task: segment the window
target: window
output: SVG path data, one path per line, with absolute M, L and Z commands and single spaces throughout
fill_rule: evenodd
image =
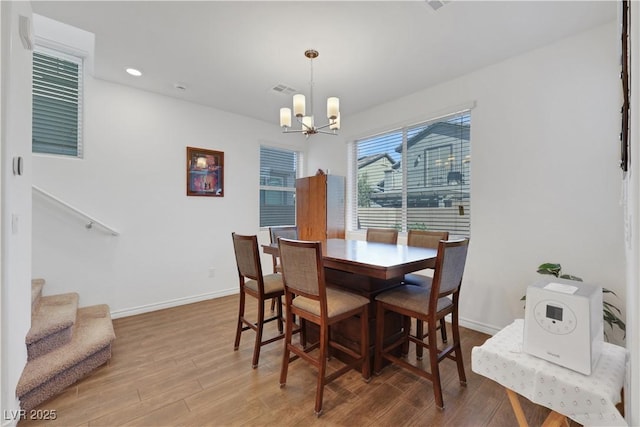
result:
M 350 193 L 354 195 L 350 203 L 351 228 L 355 230 L 373 227 L 392 227 L 404 232 L 410 229 L 441 230 L 456 235 L 470 236 L 470 111 L 457 114 L 410 127 L 404 128 L 356 141 L 351 146 L 354 163 L 351 167 L 354 187 Z
M 294 151 L 282 149 L 278 149 L 261 146 L 260 151 L 260 227 L 295 225 L 295 181 L 297 177 L 300 154 Z
M 43 153 L 82 157 L 82 117 L 83 59 L 49 49 L 36 45 L 33 55 L 33 106 L 32 129 L 32 152 L 37 153 Z

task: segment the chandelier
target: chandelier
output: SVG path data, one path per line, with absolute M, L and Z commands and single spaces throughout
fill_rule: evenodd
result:
M 311 49 L 304 52 L 305 57 L 310 58 L 310 105 L 309 114 L 305 114 L 306 111 L 305 106 L 306 102 L 304 94 L 295 94 L 293 97 L 293 114 L 295 115 L 297 122 L 301 125 L 300 129 L 290 130 L 292 122 L 292 112 L 290 108 L 280 108 L 280 125 L 283 129 L 283 133 L 303 133 L 307 138 L 311 135 L 321 133 L 335 135 L 340 127 L 339 98 L 330 96 L 327 100 L 327 113 L 328 123 L 321 126 L 316 126 L 314 122 L 313 107 L 313 59 L 318 57 L 318 51 Z

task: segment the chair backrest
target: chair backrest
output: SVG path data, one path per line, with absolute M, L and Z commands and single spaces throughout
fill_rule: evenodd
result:
M 395 244 L 397 243 L 398 230 L 393 228 L 367 228 L 366 240 L 370 242 L 388 243 Z
M 257 235 L 239 235 L 233 232 L 232 237 L 238 272 L 242 286 L 243 281 L 243 277 L 258 281 L 260 288 L 263 288 L 263 279 L 259 253 Z
M 465 266 L 468 249 L 469 239 L 459 239 L 461 240 L 440 241 L 438 248 L 434 277 L 432 283 L 430 302 L 430 307 L 435 309 L 438 299 L 453 294 L 457 294 L 460 289 Z
M 407 246 L 411 246 L 429 248 L 436 249 L 438 248 L 440 240 L 448 240 L 449 236 L 449 232 L 445 231 L 437 231 L 415 230 L 408 230 Z
M 277 243 L 279 237 L 288 239 L 297 240 L 298 238 L 298 230 L 296 226 L 280 226 L 276 227 L 269 227 L 270 233 L 270 237 L 271 243 Z
M 322 253 L 322 243 L 318 241 L 303 241 L 280 238 L 278 241 L 282 268 L 283 280 L 286 292 L 290 292 L 316 300 L 321 301 L 322 312 L 326 313 L 326 293 Z

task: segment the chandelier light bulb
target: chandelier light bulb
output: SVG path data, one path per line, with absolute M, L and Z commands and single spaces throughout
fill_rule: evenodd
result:
M 304 131 L 309 131 L 313 129 L 314 125 L 313 116 L 305 116 L 302 118 L 303 130 Z
M 280 111 L 280 126 L 286 128 L 290 128 L 291 126 L 291 109 L 287 108 L 281 108 Z
M 335 97 L 331 97 L 327 99 L 327 118 L 331 120 L 335 120 L 337 117 L 339 113 L 339 98 Z
M 294 115 L 297 117 L 303 117 L 305 114 L 305 96 L 302 94 L 295 94 L 293 97 L 293 107 Z

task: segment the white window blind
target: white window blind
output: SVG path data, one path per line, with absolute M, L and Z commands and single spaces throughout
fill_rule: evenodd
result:
M 300 154 L 294 151 L 261 146 L 260 151 L 260 227 L 295 225 L 295 181 L 297 177 Z
M 32 152 L 37 153 L 43 153 L 82 157 L 82 107 L 83 85 L 83 59 L 36 45 L 33 55 L 33 106 L 32 129 Z
M 457 114 L 356 141 L 352 144 L 354 164 L 352 168 L 356 188 L 352 189 L 351 211 L 352 229 L 365 229 L 371 227 L 391 227 L 403 231 L 410 229 L 442 230 L 454 235 L 470 236 L 470 167 L 471 163 L 470 140 L 470 111 Z

